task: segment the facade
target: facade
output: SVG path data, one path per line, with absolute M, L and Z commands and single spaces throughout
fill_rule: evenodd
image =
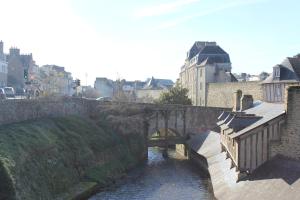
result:
M 280 130 L 283 125 L 285 117 L 284 104 L 278 104 L 262 102 L 257 102 L 253 107 L 246 106 L 245 109 L 233 110 L 233 112 L 224 112 L 220 115 L 218 124 L 220 127 L 221 145 L 233 162 L 233 165 L 237 168 L 240 173 L 250 173 L 264 163 L 272 158 L 271 153 L 269 148 L 272 142 L 278 142 L 280 139 Z M 245 102 L 241 99 L 241 107 Z
M 245 73 L 236 74 L 234 73 L 235 78 L 240 82 L 255 81 L 264 81 L 269 75 L 270 74 L 266 72 L 262 72 L 258 75 L 252 75 Z
M 3 47 L 4 45 L 2 41 L 0 41 L 0 87 L 3 88 L 1 87 L 6 87 L 7 85 L 7 66 L 6 55 L 4 54 Z
M 264 100 L 268 102 L 283 102 L 284 100 L 284 96 L 285 88 L 290 85 L 298 85 L 300 82 L 300 55 L 297 55 L 293 57 L 287 57 L 282 63 L 277 65 L 273 67 L 273 71 L 271 75 L 264 81 L 262 83 L 264 90 L 263 97 L 264 95 Z
M 185 64 L 181 67 L 180 78 L 180 82 L 183 87 L 189 89 L 189 97 L 191 98 L 193 105 L 207 106 L 207 83 L 230 82 L 237 81 L 235 77 L 231 74 L 231 64 L 229 56 L 223 49 L 214 42 L 195 42 L 194 44 L 188 52 L 186 57 Z
M 41 67 L 40 66 L 39 72 L 40 70 L 40 84 L 41 89 L 47 97 L 47 95 L 49 95 L 70 96 L 74 94 L 73 84 L 73 80 L 72 76 L 70 72 L 65 71 L 65 68 L 60 66 L 54 65 L 45 65 Z
M 35 61 L 33 59 L 32 54 L 20 54 L 20 49 L 16 48 L 10 48 L 9 53 L 7 56 L 8 67 L 7 84 L 8 86 L 13 87 L 16 91 L 21 90 L 26 87 L 25 86 L 25 82 L 26 82 L 24 74 L 29 72 L 27 71 L 35 65 Z
M 100 95 L 100 97 L 110 97 L 116 100 L 123 101 L 127 101 L 152 102 L 159 97 L 162 92 L 166 91 L 174 85 L 174 81 L 167 79 L 161 79 L 149 78 L 145 81 L 126 81 L 125 79 L 121 80 L 114 81 L 103 77 L 100 77 L 95 79 L 94 87 Z
M 155 100 L 159 98 L 161 94 L 162 93 L 167 91 L 174 86 L 174 82 L 172 80 L 166 79 L 155 79 L 153 76 L 151 79 L 147 79 L 145 84 L 143 88 L 139 89 L 136 91 L 136 95 L 138 100 L 139 101 L 147 103 L 151 103 Z
M 127 81 L 124 79 L 122 80 L 118 80 L 114 82 L 114 87 L 113 96 L 115 100 L 122 101 L 127 101 L 132 102 L 137 101 L 137 90 L 141 89 L 145 84 L 145 82 L 139 81 Z
M 103 77 L 99 77 L 98 79 L 97 77 L 94 83 L 94 87 L 99 93 L 101 97 L 112 97 L 113 95 L 113 81 L 109 79 Z
M 287 87 L 285 92 L 284 103 L 255 102 L 251 106 L 251 99 L 249 102 L 249 96 L 244 99 L 241 90 L 234 94 L 235 104 L 232 112 L 224 112 L 219 116 L 217 125 L 220 127 L 220 138 L 222 149 L 226 152 L 228 157 L 232 160 L 232 164 L 240 174 L 246 173 L 247 174 L 251 173 L 263 164 L 277 156 L 288 158 L 295 160 L 300 160 L 300 120 L 299 116 L 300 104 L 300 85 L 292 85 Z

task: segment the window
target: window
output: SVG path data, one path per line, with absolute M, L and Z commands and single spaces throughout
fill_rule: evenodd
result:
M 200 90 L 202 90 L 202 82 L 200 82 Z
M 202 69 L 200 69 L 200 77 L 202 77 Z
M 275 84 L 275 95 L 279 97 L 280 95 L 281 97 L 281 85 L 279 84 Z
M 279 78 L 280 76 L 280 68 L 278 67 L 274 67 L 273 71 L 274 73 L 274 77 Z

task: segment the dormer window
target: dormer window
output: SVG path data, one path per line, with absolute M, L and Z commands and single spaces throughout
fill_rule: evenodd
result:
M 280 68 L 278 67 L 274 67 L 273 71 L 274 77 L 279 78 L 280 76 Z

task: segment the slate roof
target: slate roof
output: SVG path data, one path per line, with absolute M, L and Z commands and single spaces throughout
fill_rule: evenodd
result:
M 272 74 L 261 83 L 265 84 L 267 83 L 286 82 L 299 82 L 300 80 L 300 55 L 292 57 L 287 57 L 282 63 L 274 66 L 273 68 L 276 69 L 276 68 L 280 70 L 280 77 L 275 77 L 274 74 L 275 69 Z
M 167 89 L 171 88 L 174 84 L 174 82 L 172 80 L 168 79 L 155 79 L 153 76 L 151 79 L 147 79 L 146 83 L 143 89 Z
M 203 61 L 207 60 L 206 62 L 210 64 L 215 63 L 230 63 L 230 59 L 228 53 L 225 51 L 219 46 L 214 42 L 201 42 L 197 41 L 199 42 L 195 42 L 191 49 L 189 50 L 188 59 L 190 60 L 196 56 L 197 54 L 198 56 L 197 64 L 200 65 Z
M 230 59 L 228 54 L 223 54 L 215 55 L 217 54 L 212 55 L 204 54 L 199 54 L 198 57 L 197 63 L 198 65 L 202 65 L 218 63 L 230 63 Z
M 245 115 L 252 115 L 256 117 L 257 119 L 255 120 L 250 118 L 245 121 L 247 122 L 242 122 L 242 123 L 247 125 L 240 130 L 239 130 L 229 135 L 229 136 L 233 138 L 238 137 L 246 133 L 251 130 L 260 126 L 276 118 L 284 115 L 285 113 L 285 109 L 284 104 L 279 104 L 263 102 L 257 103 L 256 101 L 256 106 L 247 110 L 243 111 Z

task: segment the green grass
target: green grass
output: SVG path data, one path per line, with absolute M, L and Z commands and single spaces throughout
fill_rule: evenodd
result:
M 114 177 L 138 162 L 138 158 L 143 150 L 142 138 L 138 135 L 127 135 L 126 137 L 112 131 L 105 124 L 105 120 L 97 125 L 92 121 L 82 118 L 73 116 L 61 118 L 44 119 L 0 126 L 0 200 L 5 199 L 20 199 L 24 200 L 41 199 L 53 199 L 69 190 L 72 187 L 81 182 L 95 182 L 103 184 Z

